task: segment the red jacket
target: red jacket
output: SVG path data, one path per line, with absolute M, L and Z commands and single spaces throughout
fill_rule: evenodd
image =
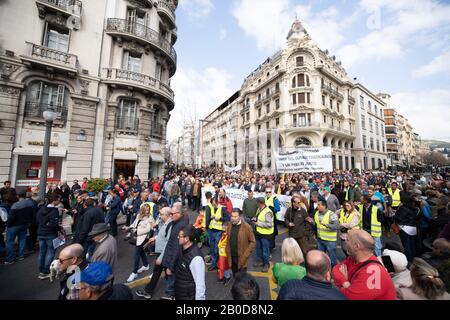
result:
M 232 216 L 231 215 L 233 210 L 233 206 L 232 202 L 228 197 L 222 198 L 219 197 L 219 204 L 225 207 L 226 207 L 228 215 Z
M 158 182 L 154 182 L 152 185 L 152 191 L 154 192 L 158 192 L 159 194 L 161 190 L 160 185 Z
M 381 264 L 371 263 L 358 270 L 356 269 L 363 263 L 356 264 L 356 261 L 351 257 L 349 257 L 341 263 L 335 266 L 332 271 L 334 283 L 349 300 L 396 300 L 396 290 L 393 282 L 388 272 Z M 339 269 L 341 264 L 345 264 L 347 266 L 349 281 L 352 284 L 347 288 L 343 288 L 342 284 L 346 281 Z M 379 261 L 374 255 L 369 260 Z

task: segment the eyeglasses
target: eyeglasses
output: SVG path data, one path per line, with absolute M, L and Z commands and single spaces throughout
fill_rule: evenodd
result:
M 61 258 L 58 259 L 61 264 L 68 260 L 72 259 L 74 257 L 70 257 L 65 259 L 59 259 Z
M 271 191 L 267 191 L 264 193 L 268 194 L 273 193 Z

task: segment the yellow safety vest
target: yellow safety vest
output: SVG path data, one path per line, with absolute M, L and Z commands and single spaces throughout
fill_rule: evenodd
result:
M 377 214 L 378 210 L 376 206 L 372 205 L 371 222 L 371 233 L 372 237 L 381 237 L 382 231 L 381 221 L 380 223 L 378 220 Z M 361 217 L 359 226 L 362 230 L 363 228 L 363 205 L 359 205 L 359 211 L 361 215 Z
M 388 188 L 388 193 L 391 195 L 392 199 L 392 207 L 397 207 L 401 205 L 400 193 L 399 189 L 396 189 L 394 193 L 391 188 Z
M 219 205 L 214 213 L 214 207 L 211 208 L 211 221 L 209 227 L 211 229 L 222 231 L 223 231 L 223 222 L 221 221 L 217 221 L 216 218 L 218 219 L 222 218 L 222 207 L 223 206 Z
M 206 229 L 206 211 L 205 209 L 204 216 L 204 217 L 202 221 L 202 227 Z M 207 203 L 209 204 L 207 205 L 210 209 L 211 215 L 214 211 L 214 208 L 211 203 Z
M 330 218 L 331 213 L 332 215 L 332 211 L 328 210 L 326 214 L 324 216 L 322 220 L 322 223 L 320 223 L 319 214 L 318 210 L 317 210 L 314 217 L 317 228 L 317 234 L 319 239 L 326 241 L 332 242 L 336 242 L 337 240 L 337 231 L 335 231 L 325 226 L 329 224 Z
M 345 214 L 345 213 L 344 209 L 341 209 L 340 214 L 339 220 L 340 224 L 344 224 L 344 223 L 348 224 L 352 221 L 354 216 L 354 212 L 351 213 L 346 219 Z M 359 224 L 352 228 L 355 229 L 360 229 Z
M 271 196 L 270 198 L 266 198 L 265 200 L 265 204 L 267 208 L 268 207 L 272 212 L 274 216 L 275 214 L 275 212 L 271 209 L 269 208 L 274 208 L 274 201 L 276 197 L 277 196 Z
M 258 234 L 265 235 L 272 235 L 274 232 L 274 224 L 275 222 L 273 218 L 274 216 L 272 210 L 271 210 L 266 206 L 265 208 L 258 213 L 257 214 L 257 221 L 263 223 L 266 221 L 266 217 L 265 219 L 267 213 L 270 213 L 272 217 L 272 226 L 269 228 L 264 228 L 257 226 L 256 227 L 256 231 Z
M 347 189 L 345 199 L 347 202 L 349 199 L 349 193 L 350 189 Z

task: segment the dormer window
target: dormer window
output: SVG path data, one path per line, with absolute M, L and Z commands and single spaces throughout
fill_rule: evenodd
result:
M 304 58 L 303 56 L 300 56 L 296 57 L 296 65 L 297 67 L 305 65 L 304 64 Z

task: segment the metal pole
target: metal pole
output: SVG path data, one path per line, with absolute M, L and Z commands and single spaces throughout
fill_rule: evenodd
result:
M 47 182 L 48 162 L 50 146 L 51 135 L 52 125 L 52 121 L 46 121 L 45 124 L 46 128 L 44 141 L 42 161 L 41 166 L 41 170 L 39 188 L 39 197 L 41 201 L 44 201 Z

